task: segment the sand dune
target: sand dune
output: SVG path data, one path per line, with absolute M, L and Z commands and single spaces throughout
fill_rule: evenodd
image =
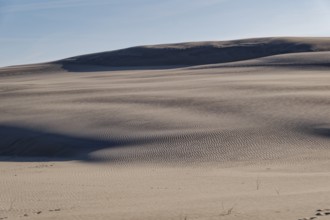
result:
M 0 70 L 0 219 L 147 219 L 243 219 L 252 220 L 299 219 L 315 217 L 324 220 L 329 219 L 330 184 L 329 159 L 330 124 L 329 97 L 330 93 L 329 52 L 311 52 L 279 55 L 227 64 L 218 64 L 172 69 L 148 69 L 122 70 L 101 66 L 53 63 L 5 68 Z M 305 43 L 312 44 L 324 49 L 328 39 L 305 39 Z M 161 49 L 169 47 L 183 48 L 196 47 L 189 44 L 154 46 Z M 302 39 L 284 39 L 288 42 L 297 42 Z M 235 41 L 236 44 L 247 44 L 247 41 Z M 258 43 L 274 39 L 257 39 Z M 224 44 L 211 43 L 220 48 Z
M 186 68 L 193 69 L 218 68 L 223 67 L 258 67 L 256 66 L 263 67 L 271 67 L 269 66 L 276 67 L 281 67 L 288 68 L 286 67 L 303 68 L 308 68 L 310 67 L 314 69 L 317 68 L 328 68 L 330 65 L 330 52 L 326 51 L 322 52 L 313 52 L 297 53 L 293 53 L 277 55 L 270 56 L 254 59 L 234 62 L 215 64 L 196 66 L 188 67 Z
M 3 76 L 1 97 L 2 101 L 1 145 L 0 154 L 7 156 L 39 156 L 50 157 L 79 155 L 84 151 L 90 158 L 112 162 L 176 162 L 183 163 L 264 160 L 277 160 L 294 157 L 301 160 L 312 151 L 328 149 L 327 135 L 320 135 L 319 127 L 330 123 L 326 121 L 328 110 L 328 74 L 326 70 L 310 69 L 302 70 L 282 70 L 268 66 L 269 60 L 273 63 L 298 55 L 281 56 L 265 58 L 251 62 L 260 64 L 265 60 L 264 65 L 244 69 L 226 68 L 207 69 L 209 66 L 193 70 L 189 69 L 98 72 L 82 73 L 57 72 L 40 75 Z M 299 54 L 297 58 L 285 60 L 297 64 L 307 61 L 298 57 L 306 57 L 310 54 Z M 316 53 L 310 55 L 311 61 L 316 57 L 327 57 Z M 308 109 L 307 113 L 300 109 Z
M 232 41 L 204 42 L 197 42 L 174 44 L 169 44 L 145 46 L 135 47 L 114 51 L 86 55 L 74 57 L 58 61 L 58 63 L 65 64 L 77 64 L 102 65 L 116 67 L 145 66 L 169 66 L 200 65 L 216 63 L 221 63 L 245 60 L 280 54 L 304 52 L 330 51 L 330 38 L 279 38 L 264 38 L 248 39 Z

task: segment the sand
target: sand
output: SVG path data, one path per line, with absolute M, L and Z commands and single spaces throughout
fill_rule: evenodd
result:
M 330 51 L 330 37 L 272 37 L 270 38 L 257 38 L 227 41 L 190 42 L 186 43 L 167 44 L 143 46 L 134 47 L 113 51 L 109 51 L 72 57 L 67 59 L 60 60 L 56 63 L 73 64 L 78 64 L 101 65 L 122 67 L 151 66 L 179 66 L 202 65 L 246 60 L 259 58 L 267 56 L 303 52 L 317 52 Z
M 330 122 L 329 97 L 330 93 L 329 52 L 283 55 L 236 63 L 182 68 L 124 70 L 102 67 L 72 65 L 64 68 L 59 64 L 44 64 L 0 69 L 0 219 L 203 219 L 256 220 L 301 219 L 315 217 L 322 220 L 330 219 L 330 182 Z

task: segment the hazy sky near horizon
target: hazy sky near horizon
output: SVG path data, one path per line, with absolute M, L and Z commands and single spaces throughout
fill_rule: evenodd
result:
M 277 36 L 330 36 L 330 0 L 0 0 L 0 66 L 4 66 L 49 61 L 89 53 L 112 50 L 140 45 L 194 41 L 225 40 L 256 37 Z

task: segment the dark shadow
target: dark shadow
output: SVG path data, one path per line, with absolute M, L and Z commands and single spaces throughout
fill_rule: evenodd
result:
M 186 66 L 181 65 L 163 66 L 130 66 L 124 67 L 126 66 L 120 67 L 116 67 L 101 65 L 97 65 L 79 64 L 75 64 L 64 62 L 53 62 L 56 64 L 61 64 L 63 69 L 69 72 L 99 72 L 120 71 L 129 71 L 150 70 L 166 70 L 179 68 L 188 67 Z
M 65 135 L 67 134 L 58 134 L 50 132 L 41 131 L 37 129 L 27 128 L 5 125 L 0 125 L 0 161 L 13 161 L 17 162 L 24 161 L 62 161 L 79 160 L 89 162 L 101 162 L 102 159 L 91 158 L 90 153 L 103 149 L 118 148 L 136 146 L 134 147 L 145 146 L 149 144 L 162 143 L 171 140 L 169 140 L 168 136 L 160 137 L 157 136 L 151 137 L 116 139 L 112 138 L 102 139 Z M 117 162 L 121 160 L 121 158 L 112 157 L 108 155 L 109 157 L 114 159 L 106 162 Z M 160 153 L 159 157 L 163 157 L 164 155 Z M 137 160 L 144 159 L 142 158 L 134 158 Z
M 61 134 L 50 133 L 27 128 L 21 128 L 12 126 L 0 125 L 0 161 L 26 161 L 24 160 L 33 161 L 38 161 L 42 160 L 51 161 L 59 161 L 76 159 L 81 160 L 88 160 L 88 154 L 94 151 L 104 148 L 109 148 L 123 146 L 129 144 L 129 141 L 125 142 L 114 140 L 99 140 L 90 138 L 70 136 Z
M 74 57 L 57 61 L 54 63 L 62 64 L 64 69 L 71 72 L 90 72 L 99 71 L 122 70 L 136 70 L 171 69 L 181 67 L 212 64 L 227 63 L 254 59 L 269 56 L 283 54 L 305 52 L 314 52 L 313 46 L 309 44 L 298 43 L 280 40 L 274 40 L 267 42 L 260 41 L 256 43 L 252 43 L 246 40 L 246 42 L 219 46 L 209 45 L 186 47 L 167 47 L 163 48 L 143 47 L 134 47 L 120 50 L 90 54 Z
M 330 138 L 330 125 L 328 126 L 321 126 L 314 129 L 315 134 L 316 134 L 323 137 L 328 138 Z
M 328 139 L 329 137 L 330 139 L 330 124 L 305 124 L 307 125 L 297 128 L 297 131 L 302 132 L 308 135 L 318 136 L 319 137 Z

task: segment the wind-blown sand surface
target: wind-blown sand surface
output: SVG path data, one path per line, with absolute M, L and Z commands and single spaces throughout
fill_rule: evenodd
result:
M 70 65 L 63 69 L 60 64 L 44 64 L 0 69 L 0 219 L 193 219 L 266 220 L 291 219 L 295 220 L 313 217 L 323 220 L 329 219 L 330 199 L 330 89 L 330 52 L 282 55 L 235 63 L 172 69 L 144 70 L 110 70 L 105 67 Z

